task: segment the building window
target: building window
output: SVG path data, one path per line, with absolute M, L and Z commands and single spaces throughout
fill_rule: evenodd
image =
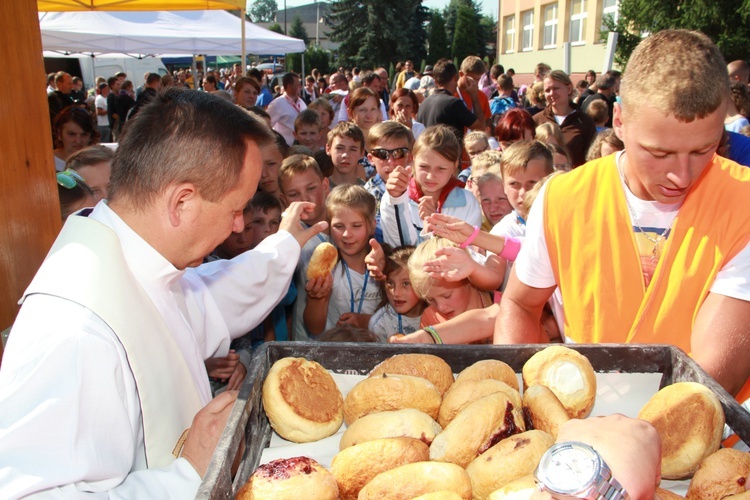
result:
M 543 44 L 543 48 L 547 49 L 556 47 L 557 31 L 558 18 L 557 13 L 557 3 L 544 6 L 544 21 Z
M 585 0 L 572 0 L 571 5 L 570 30 L 570 42 L 574 44 L 581 44 L 585 43 L 586 22 L 587 18 L 586 4 Z
M 619 17 L 619 6 L 617 0 L 603 0 L 602 7 L 602 24 L 601 28 L 603 31 L 607 31 L 607 27 L 604 23 L 604 18 L 609 17 L 616 23 Z
M 523 32 L 522 51 L 528 51 L 533 50 L 534 17 L 533 15 L 534 13 L 532 9 L 523 13 Z
M 505 49 L 505 53 L 511 53 L 515 52 L 515 41 L 516 37 L 515 22 L 515 15 L 510 16 L 506 17 L 505 24 L 505 41 L 504 45 Z

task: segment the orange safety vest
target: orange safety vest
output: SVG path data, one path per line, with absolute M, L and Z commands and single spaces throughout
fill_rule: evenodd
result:
M 664 343 L 674 345 L 690 354 L 690 339 L 695 319 L 719 271 L 750 242 L 750 211 L 745 208 L 750 198 L 750 170 L 716 155 L 692 188 L 679 210 L 649 286 L 645 286 L 640 259 L 614 154 L 590 163 L 569 173 L 552 179 L 546 189 L 545 208 L 545 236 L 553 270 L 563 298 L 566 336 L 579 343 Z M 750 381 L 745 386 L 738 397 L 741 401 L 750 396 Z

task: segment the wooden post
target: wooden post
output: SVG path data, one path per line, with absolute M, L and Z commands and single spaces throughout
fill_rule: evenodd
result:
M 0 65 L 4 72 L 5 82 L 0 110 L 0 214 L 0 331 L 11 325 L 18 312 L 18 301 L 46 255 L 61 227 L 60 210 L 54 168 L 41 39 L 36 0 L 0 1 L 0 18 L 8 20 L 4 29 L 0 30 Z

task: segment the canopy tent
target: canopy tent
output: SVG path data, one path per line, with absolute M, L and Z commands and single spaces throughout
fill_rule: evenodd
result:
M 192 11 L 109 12 L 101 11 L 79 12 L 52 12 L 39 15 L 43 48 L 48 51 L 77 52 L 88 54 L 116 53 L 139 54 L 186 54 L 229 55 L 242 54 L 242 37 L 237 27 L 241 20 L 224 10 Z M 245 21 L 247 52 L 259 55 L 269 55 L 302 52 L 306 49 L 303 41 L 276 33 Z
M 218 9 L 229 10 L 246 10 L 246 0 L 37 0 L 38 12 L 58 12 L 104 10 L 109 11 L 143 11 L 166 10 L 174 11 L 183 10 L 214 10 Z

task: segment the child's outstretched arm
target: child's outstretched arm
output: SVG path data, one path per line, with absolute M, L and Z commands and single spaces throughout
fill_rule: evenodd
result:
M 303 314 L 303 319 L 305 326 L 310 333 L 314 335 L 319 335 L 323 333 L 325 329 L 328 312 L 328 307 L 332 290 L 333 280 L 333 276 L 330 272 L 325 278 L 317 278 L 309 280 L 305 287 L 307 294 L 307 300 Z
M 458 281 L 468 278 L 472 285 L 483 291 L 493 291 L 499 288 L 504 279 L 507 262 L 495 255 L 489 255 L 483 265 L 473 259 L 465 248 L 446 247 L 438 249 L 435 254 L 436 258 L 425 263 L 423 268 L 432 278 L 450 281 Z
M 463 244 L 473 236 L 474 238 L 470 244 L 502 256 L 508 260 L 515 260 L 518 250 L 513 248 L 514 251 L 509 254 L 510 248 L 506 249 L 506 238 L 502 236 L 490 234 L 483 231 L 479 231 L 475 233 L 475 228 L 466 222 L 458 218 L 443 214 L 436 213 L 427 218 L 426 222 L 428 223 L 427 230 L 434 233 L 435 235 L 443 237 L 459 245 Z M 509 255 L 501 255 L 504 252 Z
M 436 325 L 432 325 L 444 344 L 461 344 L 479 341 L 493 337 L 496 319 L 500 308 L 498 304 L 493 304 L 486 308 L 469 310 L 445 322 Z M 435 339 L 424 329 L 401 337 L 393 336 L 389 338 L 389 343 L 435 343 Z
M 386 263 L 386 253 L 384 248 L 373 237 L 369 242 L 371 250 L 365 258 L 367 270 L 372 278 L 378 281 L 382 281 L 386 279 L 384 272 Z

